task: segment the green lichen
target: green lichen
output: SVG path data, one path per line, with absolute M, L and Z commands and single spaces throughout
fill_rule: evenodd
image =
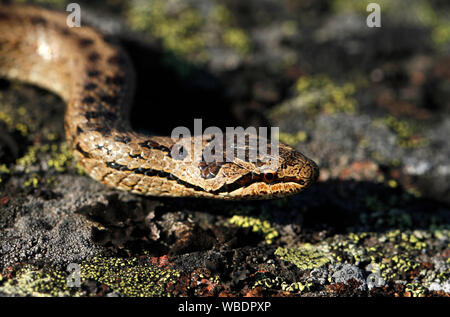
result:
M 288 282 L 282 278 L 278 276 L 274 277 L 268 276 L 259 272 L 255 277 L 256 280 L 251 288 L 261 287 L 268 290 L 281 290 L 287 292 L 291 292 L 300 293 L 304 291 L 309 291 L 313 283 L 307 282 L 303 282 L 299 281 L 293 282 Z
M 305 142 L 306 141 L 308 137 L 306 132 L 304 131 L 299 131 L 295 134 L 293 134 L 282 132 L 279 133 L 279 138 L 280 142 L 284 143 L 291 146 L 294 146 L 301 142 Z
M 276 249 L 275 254 L 279 256 L 281 259 L 292 263 L 302 270 L 306 270 L 311 269 L 322 266 L 330 262 L 330 256 L 323 250 L 315 246 L 309 244 L 305 244 L 294 248 L 284 248 L 280 247 Z
M 242 29 L 238 28 L 232 28 L 225 31 L 222 36 L 223 43 L 227 46 L 234 49 L 242 54 L 246 54 L 250 52 L 251 48 L 251 44 L 250 40 L 248 36 Z
M 251 228 L 253 232 L 259 232 L 263 234 L 265 238 L 266 244 L 271 244 L 275 238 L 279 236 L 278 230 L 274 229 L 268 220 L 247 216 L 239 215 L 235 215 L 227 221 L 231 224 L 239 226 L 245 228 Z
M 70 168 L 73 167 L 74 159 L 72 150 L 67 143 L 64 142 L 59 144 L 43 144 L 30 146 L 25 154 L 21 158 L 17 159 L 16 164 L 27 173 L 30 171 L 31 167 L 41 159 L 46 161 L 48 166 L 49 167 L 60 173 L 65 172 Z M 48 137 L 55 138 L 51 133 Z
M 447 21 L 443 23 L 435 26 L 432 31 L 432 38 L 433 42 L 439 47 L 442 47 L 447 44 L 450 43 L 450 22 Z
M 164 48 L 178 55 L 189 56 L 197 60 L 205 60 L 204 49 L 205 41 L 201 34 L 201 28 L 204 24 L 204 20 L 201 14 L 195 9 L 188 6 L 177 0 L 171 2 L 173 10 L 169 12 L 167 5 L 170 5 L 162 0 L 156 0 L 154 1 L 134 1 L 127 12 L 127 17 L 129 22 L 133 29 L 147 33 L 161 39 Z
M 425 296 L 426 292 L 428 291 L 426 287 L 420 283 L 407 283 L 405 286 L 405 293 L 410 293 L 411 295 L 411 297 L 421 297 Z
M 36 297 L 65 296 L 79 296 L 80 292 L 77 290 L 68 288 L 67 283 L 67 279 L 68 273 L 54 269 L 41 270 L 31 266 L 26 266 L 18 271 L 15 278 L 6 280 L 0 287 L 0 292 L 6 294 L 16 296 L 32 296 Z
M 0 184 L 2 181 L 2 175 L 7 175 L 11 173 L 10 169 L 5 165 L 7 164 L 0 164 Z
M 0 116 L 0 121 L 3 122 L 10 131 L 16 131 L 20 133 L 23 137 L 28 137 L 34 133 L 38 128 L 38 123 L 36 119 L 28 112 L 26 108 L 22 106 L 18 107 L 15 105 L 8 102 L 4 102 L 2 97 L 0 94 L 0 109 L 1 107 Z
M 250 53 L 251 49 L 251 39 L 243 29 L 236 26 L 236 22 L 233 16 L 233 14 L 226 6 L 219 4 L 214 7 L 209 17 L 213 24 L 217 24 L 219 32 L 221 32 L 221 39 L 223 44 L 228 47 L 233 49 L 239 53 L 243 55 Z
M 241 55 L 249 54 L 251 47 L 251 40 L 245 31 L 237 25 L 232 13 L 223 5 L 212 5 L 210 9 L 201 8 L 197 5 L 179 0 L 169 1 L 155 0 L 153 1 L 133 1 L 126 13 L 128 21 L 132 28 L 149 36 L 160 40 L 164 49 L 171 54 L 194 63 L 207 63 L 210 58 L 209 48 L 224 46 L 230 48 Z M 173 58 L 169 58 L 170 65 L 173 65 Z
M 139 297 L 170 296 L 165 287 L 170 283 L 174 283 L 180 275 L 177 271 L 170 269 L 163 269 L 148 263 L 140 261 L 137 257 L 130 258 L 104 257 L 96 257 L 88 261 L 84 261 L 81 265 L 81 276 L 82 280 L 86 279 L 90 279 L 106 285 L 114 291 L 126 296 Z
M 336 113 L 355 114 L 357 107 L 357 102 L 354 96 L 356 91 L 356 85 L 350 82 L 342 84 L 336 84 L 329 77 L 322 75 L 316 75 L 314 76 L 304 76 L 297 80 L 295 87 L 295 96 L 274 109 L 271 114 L 272 117 L 283 117 L 293 112 L 305 112 L 309 117 L 313 117 L 321 113 L 336 114 Z
M 37 160 L 37 153 L 40 152 L 44 152 L 48 150 L 48 146 L 46 147 L 41 147 L 37 145 L 33 145 L 35 146 L 30 146 L 24 156 L 23 156 L 18 159 L 17 158 L 16 164 L 17 164 L 23 167 L 27 170 L 27 168 L 34 164 Z
M 393 131 L 397 136 L 397 143 L 400 147 L 407 148 L 415 148 L 423 146 L 428 144 L 426 139 L 420 135 L 419 129 L 419 125 L 411 121 L 403 120 L 397 118 L 391 115 L 389 115 L 380 119 L 374 120 L 375 125 L 380 123 L 385 125 Z
M 214 7 L 210 16 L 213 21 L 217 24 L 221 26 L 228 26 L 232 24 L 233 20 L 233 15 L 231 11 L 224 5 L 219 4 Z
M 40 179 L 38 174 L 34 173 L 30 175 L 29 175 L 27 179 L 25 180 L 24 185 L 26 187 L 30 187 L 37 188 L 40 182 Z
M 2 111 L 0 111 L 0 121 L 4 122 L 8 127 L 8 128 L 12 128 L 13 126 L 14 120 L 10 113 Z
M 432 234 L 428 231 L 424 230 L 400 230 L 396 229 L 381 233 L 366 232 L 358 233 L 350 233 L 346 235 L 339 235 L 331 237 L 321 243 L 327 245 L 334 260 L 338 262 L 348 262 L 357 264 L 362 263 L 369 263 L 366 268 L 373 273 L 377 273 L 388 283 L 403 280 L 408 283 L 405 292 L 411 291 L 412 296 L 420 296 L 426 293 L 426 289 L 422 286 L 428 281 L 432 281 L 437 278 L 443 281 L 447 280 L 450 276 L 449 272 L 437 274 L 431 269 L 424 268 L 417 272 L 420 268 L 423 260 L 418 255 L 423 254 L 423 251 L 433 247 L 426 243 L 432 238 Z M 442 240 L 450 240 L 450 234 L 448 230 L 439 230 L 438 234 Z
M 71 167 L 73 162 L 73 153 L 71 147 L 66 143 L 59 144 L 61 145 L 53 144 L 51 147 L 51 157 L 48 161 L 48 165 L 53 168 L 58 172 L 63 172 L 67 171 L 68 167 Z

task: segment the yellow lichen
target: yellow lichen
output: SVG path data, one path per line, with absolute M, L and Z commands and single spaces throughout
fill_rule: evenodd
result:
M 230 47 L 243 54 L 247 54 L 250 50 L 250 40 L 246 33 L 241 29 L 237 28 L 232 28 L 230 29 L 225 31 L 225 32 L 222 37 L 223 41 L 223 42 L 226 46 Z
M 227 221 L 230 223 L 244 228 L 251 228 L 253 232 L 261 232 L 265 236 L 266 243 L 271 244 L 275 238 L 279 236 L 278 230 L 277 232 L 275 228 L 273 228 L 268 220 L 264 220 L 248 216 L 235 215 Z
M 307 133 L 304 131 L 299 131 L 295 134 L 291 134 L 282 132 L 279 133 L 279 138 L 280 142 L 284 143 L 291 146 L 294 146 L 300 142 L 305 142 L 307 139 Z
M 357 87 L 352 83 L 348 82 L 341 85 L 334 83 L 329 77 L 322 75 L 316 75 L 314 76 L 304 76 L 297 80 L 295 87 L 295 96 L 274 109 L 271 115 L 273 117 L 284 116 L 295 111 L 303 111 L 312 116 L 322 113 L 334 114 L 339 113 L 354 114 L 357 107 L 357 102 L 354 96 Z
M 184 56 L 189 55 L 195 60 L 203 56 L 201 53 L 204 47 L 205 43 L 204 39 L 199 35 L 200 29 L 204 22 L 202 17 L 198 11 L 185 5 L 181 2 L 176 0 L 172 3 L 179 2 L 178 11 L 168 13 L 166 9 L 167 2 L 160 0 L 156 0 L 149 2 L 135 2 L 130 7 L 127 13 L 128 20 L 133 28 L 153 35 L 162 40 L 164 48 L 176 54 L 179 54 Z
M 48 160 L 48 164 L 49 166 L 54 168 L 57 172 L 62 172 L 66 171 L 68 166 L 72 163 L 73 158 L 73 154 L 71 149 L 70 148 L 67 143 L 63 143 L 61 146 L 55 145 L 57 144 L 52 145 L 51 150 L 52 148 L 52 155 L 50 159 Z
M 40 270 L 31 266 L 27 266 L 18 271 L 15 278 L 7 280 L 0 286 L 0 292 L 4 294 L 9 294 L 15 296 L 28 296 L 39 297 L 62 296 L 80 296 L 81 292 L 75 289 L 69 289 L 66 282 L 68 273 L 53 269 L 48 269 L 45 271 Z
M 137 257 L 129 258 L 105 257 L 94 257 L 93 259 L 84 261 L 81 265 L 81 281 L 88 279 L 93 280 L 106 285 L 115 291 L 127 296 L 135 297 L 166 296 L 171 296 L 166 290 L 167 283 L 174 283 L 180 275 L 178 271 L 171 269 L 163 269 L 145 262 L 141 263 Z
M 312 269 L 318 267 L 322 266 L 330 262 L 330 256 L 322 250 L 309 244 L 304 244 L 295 248 L 284 248 L 280 247 L 275 251 L 275 255 L 277 255 L 284 260 L 292 263 L 302 270 Z

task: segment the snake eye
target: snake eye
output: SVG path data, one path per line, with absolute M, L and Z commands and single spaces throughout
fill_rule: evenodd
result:
M 270 183 L 274 181 L 275 177 L 274 173 L 268 172 L 270 173 L 264 173 L 264 180 L 268 183 Z

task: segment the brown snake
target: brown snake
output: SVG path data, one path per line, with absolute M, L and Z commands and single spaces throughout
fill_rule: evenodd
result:
M 230 199 L 262 199 L 285 196 L 299 192 L 315 182 L 318 176 L 318 167 L 314 162 L 287 145 L 279 144 L 279 161 L 276 169 L 268 170 L 264 168 L 268 162 L 259 160 L 255 163 L 237 159 L 231 162 L 204 162 L 201 157 L 194 157 L 190 160 L 174 159 L 170 152 L 176 142 L 169 137 L 141 135 L 133 131 L 128 122 L 128 109 L 131 102 L 133 90 L 133 69 L 127 56 L 119 47 L 109 43 L 102 34 L 87 26 L 68 28 L 65 14 L 30 6 L 0 4 L 0 76 L 35 84 L 56 93 L 66 102 L 65 127 L 67 141 L 71 146 L 79 163 L 91 177 L 109 186 L 139 194 L 154 196 L 195 197 Z M 209 139 L 204 137 L 201 141 L 202 150 L 208 145 Z M 188 141 L 193 143 L 197 135 Z

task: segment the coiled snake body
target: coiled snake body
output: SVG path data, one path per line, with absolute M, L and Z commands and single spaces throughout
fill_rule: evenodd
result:
M 170 137 L 141 135 L 133 131 L 128 122 L 128 107 L 131 102 L 133 86 L 133 71 L 127 55 L 118 47 L 108 42 L 102 34 L 87 26 L 68 28 L 64 14 L 31 6 L 0 4 L 0 76 L 35 84 L 58 94 L 67 104 L 65 119 L 66 138 L 73 149 L 78 162 L 91 177 L 109 186 L 139 194 L 155 196 L 196 197 L 231 199 L 260 199 L 285 196 L 299 192 L 310 185 L 318 178 L 318 168 L 314 162 L 292 148 L 283 144 L 279 144 L 279 162 L 276 169 L 267 171 L 264 165 L 269 163 L 259 160 L 255 163 L 237 159 L 231 162 L 204 162 L 201 157 L 194 157 L 190 160 L 174 159 L 170 152 L 175 143 Z M 209 138 L 202 138 L 200 143 L 203 150 L 208 144 Z M 194 144 L 196 135 L 189 140 Z

